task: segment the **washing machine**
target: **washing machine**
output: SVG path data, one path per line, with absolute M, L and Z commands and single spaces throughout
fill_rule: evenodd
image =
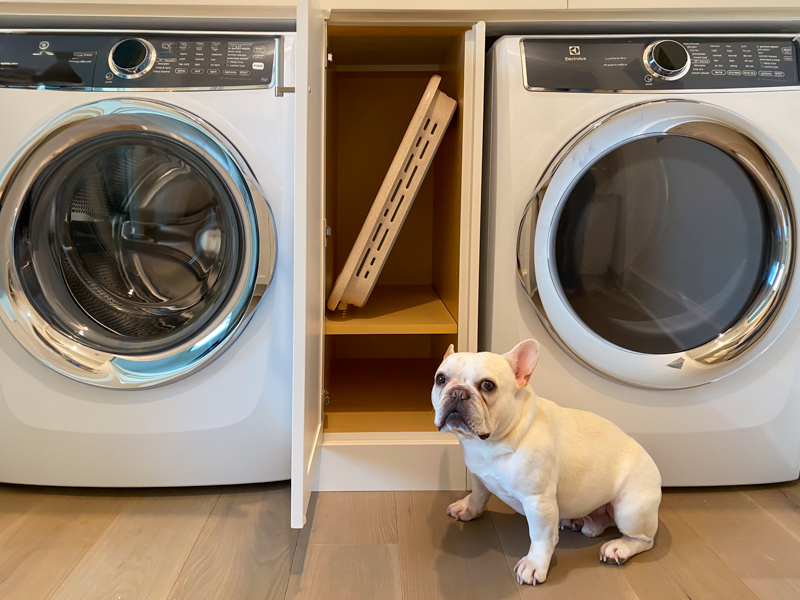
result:
M 791 35 L 659 35 L 510 36 L 499 39 L 489 51 L 483 215 L 481 346 L 502 353 L 524 338 L 536 338 L 543 351 L 531 381 L 536 392 L 564 406 L 591 411 L 606 417 L 638 440 L 656 460 L 666 486 L 754 484 L 796 479 L 800 470 L 800 285 L 797 250 L 800 148 L 798 45 Z
M 290 478 L 294 101 L 294 32 L 5 30 L 0 33 L 0 109 L 3 134 L 0 143 L 0 364 L 0 482 L 70 486 L 178 486 L 262 482 Z

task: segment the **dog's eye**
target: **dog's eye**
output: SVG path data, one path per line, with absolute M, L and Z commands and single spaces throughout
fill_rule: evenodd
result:
M 489 392 L 493 391 L 496 387 L 496 384 L 490 380 L 485 380 L 481 383 L 480 388 L 484 391 Z
M 436 376 L 435 380 L 437 385 L 441 386 L 445 384 L 446 382 L 446 376 L 442 373 L 438 373 Z

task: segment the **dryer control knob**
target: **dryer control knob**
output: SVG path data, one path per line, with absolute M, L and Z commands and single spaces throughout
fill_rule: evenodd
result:
M 128 38 L 117 43 L 112 49 L 109 55 L 109 67 L 114 74 L 123 79 L 134 79 L 146 75 L 154 66 L 156 59 L 156 51 L 152 44 L 146 40 L 138 38 Z
M 657 78 L 670 81 L 679 79 L 687 73 L 691 66 L 691 57 L 684 45 L 672 40 L 662 40 L 650 44 L 646 49 L 644 55 L 644 66 L 651 75 Z

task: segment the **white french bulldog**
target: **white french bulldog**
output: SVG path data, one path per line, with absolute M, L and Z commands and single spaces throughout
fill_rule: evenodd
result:
M 602 544 L 599 560 L 620 563 L 636 554 L 652 548 L 658 525 L 658 510 L 661 499 L 661 477 L 655 462 L 638 443 L 609 421 L 592 413 L 561 407 L 536 395 L 528 382 L 539 357 L 539 344 L 532 339 L 522 342 L 505 355 L 489 353 L 455 353 L 451 344 L 436 374 L 432 395 L 436 425 L 440 431 L 454 431 L 462 445 L 465 462 L 472 474 L 472 492 L 463 499 L 450 505 L 446 513 L 457 520 L 469 521 L 481 515 L 492 493 L 527 518 L 531 543 L 529 553 L 514 566 L 518 582 L 536 585 L 545 581 L 560 529 L 579 530 L 588 537 L 599 536 L 609 525 L 616 524 L 623 537 Z

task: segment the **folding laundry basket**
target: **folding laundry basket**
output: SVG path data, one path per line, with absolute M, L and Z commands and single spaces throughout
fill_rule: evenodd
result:
M 360 307 L 366 304 L 430 166 L 456 109 L 457 102 L 438 89 L 442 77 L 435 75 L 431 79 L 409 125 L 342 271 L 339 275 L 333 288 L 327 304 L 329 310 L 336 310 L 337 306 L 351 304 Z

